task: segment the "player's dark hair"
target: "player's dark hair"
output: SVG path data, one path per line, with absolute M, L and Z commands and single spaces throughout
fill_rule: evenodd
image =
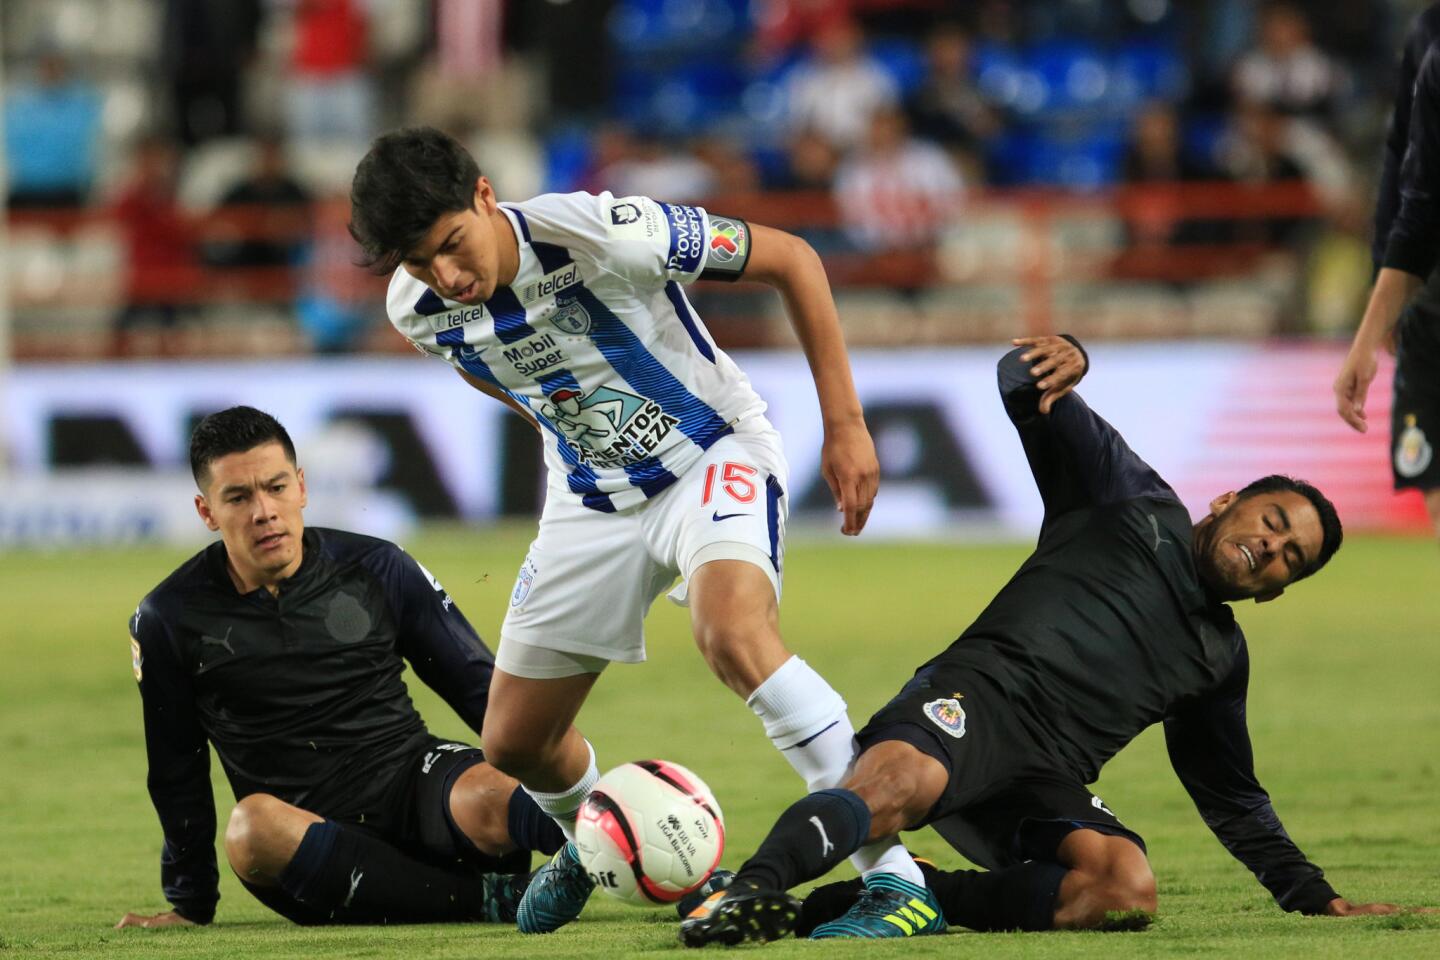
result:
M 476 183 L 480 175 L 478 164 L 464 147 L 450 135 L 431 127 L 400 128 L 377 138 L 357 166 L 350 193 L 351 211 L 350 233 L 365 253 L 358 264 L 382 275 L 394 271 L 409 250 L 414 249 L 442 216 L 473 208 Z
M 1313 574 L 1323 567 L 1340 547 L 1343 539 L 1343 528 L 1337 512 L 1332 502 L 1316 487 L 1302 480 L 1279 474 L 1273 474 L 1254 481 L 1240 490 L 1238 496 L 1242 499 L 1261 494 L 1287 491 L 1297 493 L 1309 500 L 1316 510 L 1322 525 L 1322 544 L 1318 555 L 1295 580 L 1300 580 Z
M 192 474 L 200 490 L 204 493 L 209 481 L 209 467 L 215 460 L 228 454 L 244 452 L 269 442 L 279 442 L 292 466 L 297 462 L 295 448 L 287 431 L 276 419 L 264 412 L 248 406 L 235 406 L 206 416 L 195 427 L 190 437 L 189 456 Z

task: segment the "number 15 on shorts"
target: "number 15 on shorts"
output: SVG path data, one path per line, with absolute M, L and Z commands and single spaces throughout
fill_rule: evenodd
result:
M 716 494 L 717 481 L 721 491 L 734 501 L 741 504 L 749 504 L 755 501 L 758 495 L 758 488 L 754 479 L 759 473 L 757 468 L 739 462 L 726 461 L 720 464 L 712 464 L 708 466 L 705 473 L 702 491 L 702 506 L 708 506 Z

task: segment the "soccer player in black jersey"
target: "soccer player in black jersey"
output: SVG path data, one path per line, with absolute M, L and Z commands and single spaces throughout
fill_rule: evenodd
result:
M 477 732 L 482 727 L 494 658 L 438 582 L 402 549 L 384 540 L 304 525 L 305 480 L 289 436 L 275 419 L 250 407 L 235 407 L 207 417 L 195 428 L 189 449 L 200 517 L 221 539 L 192 557 L 144 598 L 130 622 L 134 673 L 142 696 L 150 794 L 165 833 L 160 877 L 172 910 L 154 915 L 126 914 L 117 927 L 210 923 L 219 897 L 215 852 L 216 814 L 209 776 L 209 745 L 214 746 L 237 800 L 225 833 L 226 857 L 244 886 L 267 907 L 301 924 L 513 920 L 533 849 L 554 853 L 564 835 L 513 779 L 494 769 L 474 747 L 432 736 L 414 707 L 401 677 L 405 662 Z
M 1071 389 L 1089 366 L 1080 345 L 1067 337 L 1024 338 L 998 365 L 1003 405 L 1018 431 L 1046 510 L 1036 550 L 961 637 L 929 662 L 857 735 L 862 752 L 844 788 L 814 792 L 789 808 L 729 886 L 695 906 L 681 925 L 687 946 L 774 939 L 796 929 L 813 937 L 895 937 L 940 932 L 952 923 L 981 930 L 1097 928 L 1118 911 L 1142 921 L 1156 910 L 1156 889 L 1143 844 L 1088 788 L 1104 763 L 1147 727 L 1163 720 L 1172 763 L 1208 825 L 1286 909 L 1315 914 L 1391 911 L 1390 904 L 1355 905 L 1339 897 L 1290 839 L 1255 776 L 1245 718 L 1249 656 L 1228 601 L 1275 599 L 1292 583 L 1319 570 L 1341 544 L 1341 528 L 1332 506 L 1317 489 L 1285 477 L 1268 477 L 1211 501 L 1209 514 L 1195 524 L 1173 490 Z M 828 872 L 860 844 L 932 823 L 964 855 L 987 871 L 918 871 L 915 880 L 885 872 L 815 891 L 801 910 L 785 889 Z
M 1386 137 L 1376 205 L 1372 258 L 1378 274 L 1364 316 L 1334 386 L 1338 413 L 1354 430 L 1367 431 L 1365 399 L 1376 372 L 1378 350 L 1388 348 L 1396 354 L 1391 421 L 1394 488 L 1421 490 L 1436 533 L 1440 536 L 1440 459 L 1435 456 L 1435 443 L 1440 437 L 1440 275 L 1433 270 L 1440 255 L 1440 47 L 1440 4 L 1433 4 L 1417 16 L 1408 31 L 1397 80 L 1396 98 Z

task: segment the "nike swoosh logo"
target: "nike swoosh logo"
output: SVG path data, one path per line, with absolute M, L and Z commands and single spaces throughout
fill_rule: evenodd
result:
M 712 514 L 712 520 L 716 522 L 740 516 L 749 516 L 750 514 L 742 512 L 722 515 L 717 511 Z

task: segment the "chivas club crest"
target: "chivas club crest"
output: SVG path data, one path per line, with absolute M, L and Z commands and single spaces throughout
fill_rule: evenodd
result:
M 1433 448 L 1422 429 L 1417 424 L 1416 414 L 1407 414 L 1404 419 L 1405 427 L 1397 438 L 1394 453 L 1394 464 L 1396 473 L 1405 478 L 1414 478 L 1423 473 L 1431 464 L 1433 457 Z
M 577 299 L 568 301 L 557 301 L 556 309 L 549 317 L 550 322 L 565 334 L 579 336 L 587 334 L 591 327 L 591 318 L 585 307 Z
M 945 698 L 931 701 L 925 704 L 924 709 L 926 716 L 947 734 L 958 739 L 964 736 L 966 731 L 966 713 L 957 698 Z

